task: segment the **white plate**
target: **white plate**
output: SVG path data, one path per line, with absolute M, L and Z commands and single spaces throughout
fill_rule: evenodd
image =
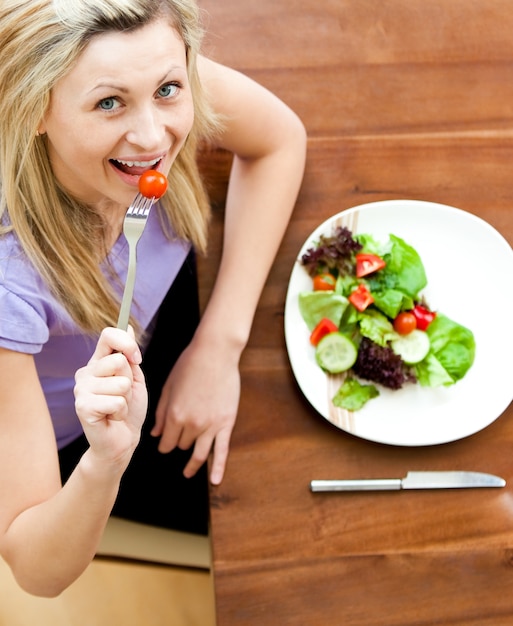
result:
M 335 215 L 322 224 L 310 235 L 300 251 L 291 275 L 285 307 L 285 338 L 292 369 L 299 385 L 306 398 L 322 416 L 341 429 L 364 439 L 389 444 L 405 446 L 433 445 L 461 439 L 486 427 L 502 414 L 513 399 L 513 250 L 504 237 L 485 221 L 467 212 L 448 206 L 420 201 L 394 200 L 361 205 Z M 336 376 L 327 376 L 316 364 L 313 349 L 309 343 L 309 331 L 299 312 L 298 293 L 312 289 L 311 279 L 300 262 L 301 256 L 316 243 L 321 234 L 331 235 L 338 225 L 346 226 L 354 233 L 368 233 L 385 240 L 390 233 L 399 236 L 415 248 L 420 255 L 426 270 L 428 285 L 423 292 L 430 306 L 472 330 L 476 340 L 476 357 L 473 365 L 463 379 L 451 387 L 433 389 L 410 384 L 397 391 L 380 388 L 380 397 L 371 400 L 359 411 L 353 413 L 333 406 L 331 399 L 340 383 Z

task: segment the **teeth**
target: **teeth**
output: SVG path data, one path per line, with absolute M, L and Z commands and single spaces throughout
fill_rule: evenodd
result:
M 118 159 L 115 160 L 118 161 L 118 162 L 129 167 L 150 167 L 155 165 L 162 159 L 158 158 L 150 161 L 125 161 Z

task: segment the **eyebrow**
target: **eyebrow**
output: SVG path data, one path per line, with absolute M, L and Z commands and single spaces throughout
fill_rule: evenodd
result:
M 113 83 L 101 82 L 94 86 L 88 93 L 92 93 L 97 90 L 99 89 L 106 88 L 110 90 L 114 90 L 117 91 L 124 93 L 128 93 L 128 89 L 124 87 L 117 85 Z
M 105 88 L 118 91 L 122 93 L 128 93 L 129 89 L 113 82 L 100 82 L 91 89 L 88 93 L 92 93 L 101 88 Z M 157 84 L 161 84 L 166 81 L 169 75 L 174 71 L 178 70 L 182 71 L 187 72 L 186 67 L 178 65 L 171 67 L 159 81 L 157 81 Z

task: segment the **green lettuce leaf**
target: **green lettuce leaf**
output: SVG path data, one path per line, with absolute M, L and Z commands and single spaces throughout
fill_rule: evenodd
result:
M 394 319 L 400 311 L 413 308 L 413 299 L 397 289 L 389 289 L 381 292 L 372 291 L 372 294 L 374 298 L 374 305 L 389 318 Z
M 414 366 L 415 374 L 420 385 L 427 387 L 436 387 L 452 385 L 454 381 L 447 371 L 433 353 L 431 351 L 422 361 Z
M 347 299 L 343 296 L 334 292 L 322 291 L 301 292 L 298 299 L 300 312 L 309 330 L 313 330 L 320 320 L 324 318 L 330 319 L 339 326 L 342 315 L 349 303 Z
M 387 239 L 385 242 L 376 240 L 372 235 L 366 233 L 353 235 L 355 240 L 356 240 L 363 246 L 361 252 L 364 253 L 374 254 L 382 258 L 391 251 L 392 244 L 391 239 Z
M 344 382 L 339 389 L 333 398 L 332 401 L 335 406 L 351 411 L 356 411 L 362 408 L 368 400 L 379 396 L 379 392 L 374 385 L 364 385 L 354 378 L 346 378 Z
M 475 354 L 475 340 L 472 331 L 465 327 L 455 322 L 439 312 L 427 329 L 427 333 L 429 337 L 431 345 L 431 351 L 436 357 L 441 364 L 455 382 L 463 378 L 474 362 Z
M 397 333 L 395 332 L 391 323 L 383 314 L 376 310 L 371 309 L 367 309 L 364 313 L 360 313 L 359 318 L 359 328 L 362 335 L 370 339 L 379 345 L 383 347 L 387 346 L 388 342 L 398 337 Z
M 335 292 L 346 297 L 350 295 L 353 290 L 358 284 L 357 278 L 348 274 L 343 275 L 338 275 L 335 287 Z
M 393 243 L 390 253 L 385 255 L 386 267 L 379 273 L 382 274 L 387 286 L 401 291 L 415 300 L 419 293 L 427 284 L 427 279 L 424 267 L 420 257 L 414 248 L 409 245 L 403 240 L 396 236 L 391 234 L 390 239 Z

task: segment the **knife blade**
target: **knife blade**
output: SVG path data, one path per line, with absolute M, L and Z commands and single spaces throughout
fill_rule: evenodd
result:
M 446 489 L 469 488 L 492 488 L 503 487 L 507 484 L 503 478 L 487 473 L 468 471 L 410 471 L 405 478 L 359 479 L 331 480 L 311 480 L 310 487 L 312 492 L 355 491 L 381 491 L 417 489 Z

